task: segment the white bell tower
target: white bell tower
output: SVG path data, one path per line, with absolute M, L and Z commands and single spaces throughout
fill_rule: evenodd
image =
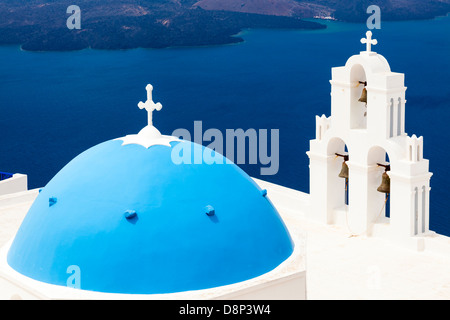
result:
M 361 41 L 366 44 L 366 50 L 349 58 L 345 66 L 332 68 L 331 91 L 331 116 L 316 116 L 316 138 L 310 141 L 310 149 L 307 153 L 310 159 L 310 193 L 311 205 L 310 216 L 324 223 L 333 224 L 346 224 L 350 232 L 355 235 L 363 234 L 371 236 L 377 224 L 388 225 L 388 235 L 397 238 L 405 238 L 424 235 L 429 231 L 429 202 L 430 182 L 429 161 L 423 158 L 423 138 L 409 137 L 405 132 L 405 97 L 404 74 L 391 72 L 389 64 L 384 57 L 371 50 L 371 45 L 377 44 L 377 40 L 371 39 L 372 34 L 369 30 Z M 390 179 L 389 192 L 385 193 L 377 191 L 382 181 L 382 174 L 386 171 Z M 348 168 L 348 179 L 338 177 L 344 160 Z M 390 208 L 390 218 L 385 218 L 386 202 Z

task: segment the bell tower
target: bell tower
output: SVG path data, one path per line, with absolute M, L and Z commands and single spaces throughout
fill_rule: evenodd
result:
M 373 235 L 377 225 L 388 225 L 387 232 L 391 237 L 403 239 L 426 234 L 429 230 L 429 202 L 430 182 L 429 161 L 423 158 L 423 138 L 409 137 L 405 132 L 405 97 L 404 74 L 392 72 L 386 59 L 372 50 L 371 46 L 378 44 L 369 30 L 361 41 L 366 45 L 366 50 L 349 58 L 345 66 L 332 68 L 331 91 L 331 116 L 316 116 L 316 138 L 310 141 L 310 149 L 307 153 L 310 160 L 310 198 L 311 204 L 310 217 L 328 224 L 346 224 L 352 235 Z M 387 206 L 389 210 L 389 217 L 385 216 Z

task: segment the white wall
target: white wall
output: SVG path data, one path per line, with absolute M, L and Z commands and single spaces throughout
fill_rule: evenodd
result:
M 13 177 L 0 181 L 0 196 L 3 195 L 19 192 L 28 190 L 27 178 L 27 175 L 21 174 L 14 174 Z

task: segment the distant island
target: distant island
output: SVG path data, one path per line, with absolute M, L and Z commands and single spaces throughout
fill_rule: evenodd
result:
M 106 1 L 94 0 L 0 0 L 0 44 L 20 44 L 23 50 L 38 51 L 59 51 L 78 50 L 86 48 L 103 49 L 162 48 L 176 46 L 193 46 L 227 44 L 244 41 L 237 34 L 242 30 L 248 28 L 322 29 L 326 26 L 317 22 L 301 20 L 307 18 L 317 18 L 356 22 L 367 20 L 366 8 L 372 4 L 380 5 L 383 20 L 429 19 L 450 12 L 450 0 L 382 0 L 378 1 L 334 0 L 312 0 L 307 2 L 294 0 L 130 0 L 110 0 Z M 67 8 L 75 3 L 81 10 L 81 28 L 69 30 L 66 24 L 68 17 Z

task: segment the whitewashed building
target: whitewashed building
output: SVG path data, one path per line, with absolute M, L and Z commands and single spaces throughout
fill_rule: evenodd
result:
M 82 153 L 61 170 L 42 190 L 10 189 L 11 193 L 0 195 L 0 299 L 450 299 L 450 238 L 429 231 L 430 174 L 427 160 L 423 158 L 423 138 L 405 134 L 405 90 L 403 74 L 392 72 L 386 59 L 371 50 L 376 43 L 369 31 L 361 41 L 366 44 L 366 50 L 349 58 L 344 66 L 331 69 L 331 116 L 316 117 L 316 138 L 310 141 L 310 194 L 301 192 L 249 177 L 235 165 L 217 165 L 201 164 L 196 167 L 176 166 L 171 162 L 171 152 L 176 144 L 185 144 L 194 151 L 205 147 L 161 134 L 153 125 L 152 112 L 163 107 L 152 101 L 152 86 L 147 86 L 148 100 L 138 106 L 148 112 L 148 125 L 138 133 L 105 142 Z

